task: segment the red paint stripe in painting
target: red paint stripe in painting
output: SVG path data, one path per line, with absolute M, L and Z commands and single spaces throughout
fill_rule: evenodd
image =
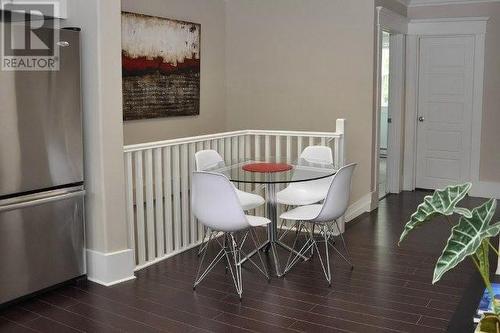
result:
M 183 63 L 179 63 L 175 66 L 169 63 L 163 62 L 161 57 L 151 59 L 147 59 L 146 57 L 131 58 L 127 56 L 122 54 L 122 69 L 124 74 L 131 75 L 140 75 L 145 73 L 158 71 L 165 74 L 181 71 L 190 70 L 199 71 L 200 67 L 200 59 L 185 59 Z

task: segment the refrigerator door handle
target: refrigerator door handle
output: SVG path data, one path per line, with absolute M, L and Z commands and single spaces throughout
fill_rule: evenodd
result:
M 2 212 L 24 208 L 29 207 L 40 205 L 48 203 L 85 195 L 85 190 L 79 189 L 78 190 L 68 191 L 50 196 L 44 196 L 37 198 L 32 198 L 29 200 L 20 200 L 16 202 L 11 202 L 4 204 L 0 204 L 0 212 Z

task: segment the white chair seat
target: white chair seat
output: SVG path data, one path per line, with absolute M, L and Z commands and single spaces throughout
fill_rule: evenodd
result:
M 260 196 L 255 194 L 242 191 L 238 189 L 236 189 L 236 193 L 240 202 L 241 205 L 244 211 L 250 210 L 258 207 L 265 203 L 265 199 L 264 198 Z
M 308 221 L 313 220 L 318 217 L 324 205 L 318 204 L 302 206 L 293 209 L 281 214 L 280 219 L 290 220 L 303 221 Z
M 268 224 L 272 222 L 268 219 L 264 217 L 259 216 L 245 215 L 249 224 L 253 227 L 263 226 Z
M 309 190 L 305 188 L 298 188 L 289 186 L 283 190 L 277 193 L 277 202 L 281 204 L 293 206 L 310 205 L 314 204 L 325 199 L 328 191 L 328 187 L 323 191 L 315 191 Z

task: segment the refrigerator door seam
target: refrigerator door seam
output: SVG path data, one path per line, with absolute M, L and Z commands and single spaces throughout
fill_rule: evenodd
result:
M 44 204 L 56 201 L 59 201 L 71 198 L 85 195 L 85 190 L 79 190 L 47 197 L 43 197 L 43 198 L 26 201 L 3 205 L 0 205 L 0 212 L 3 212 L 18 209 L 35 206 Z

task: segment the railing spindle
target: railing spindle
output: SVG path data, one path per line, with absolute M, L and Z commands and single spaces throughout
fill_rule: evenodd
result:
M 172 175 L 173 187 L 173 212 L 174 246 L 174 250 L 178 250 L 182 247 L 181 212 L 181 196 L 180 173 L 180 156 L 179 146 L 175 145 L 172 150 L 172 167 L 173 171 Z
M 189 182 L 188 178 L 189 174 L 188 155 L 188 148 L 187 144 L 182 144 L 181 147 L 181 199 L 182 205 L 181 203 L 182 233 L 182 248 L 188 247 L 189 241 L 189 222 L 190 218 L 189 203 Z
M 173 227 L 173 216 L 172 193 L 172 168 L 171 164 L 172 162 L 171 147 L 164 147 L 163 150 L 163 170 L 164 174 L 163 181 L 163 186 L 164 208 L 165 206 L 164 215 L 165 243 L 166 253 L 172 252 L 174 249 L 174 243 L 173 236 L 174 232 Z
M 189 215 L 190 225 L 189 230 L 190 228 L 190 244 L 194 243 L 198 241 L 198 237 L 197 222 L 194 216 L 191 212 L 191 204 L 190 195 L 188 195 Z M 194 143 L 189 144 L 188 165 L 189 163 L 188 178 L 189 182 L 188 183 L 189 188 L 188 193 L 192 187 L 191 179 L 192 173 L 195 169 L 194 155 L 196 151 L 196 148 Z
M 140 265 L 146 262 L 147 259 L 146 254 L 146 247 L 144 217 L 144 196 L 143 173 L 143 158 L 142 160 L 143 152 L 139 151 L 135 153 L 135 175 L 136 185 L 135 189 L 136 193 L 135 197 L 136 199 L 136 224 L 137 242 L 138 250 L 137 248 L 138 264 Z
M 153 169 L 152 150 L 148 149 L 146 152 L 145 166 L 146 182 L 146 220 L 147 242 L 147 254 L 148 260 L 154 260 L 156 252 L 155 249 L 155 227 L 154 225 L 155 221 L 153 200 Z
M 166 253 L 165 248 L 164 215 L 163 204 L 163 189 L 162 156 L 162 152 L 161 148 L 155 148 L 154 151 L 154 184 L 155 194 L 155 218 L 156 240 L 156 257 L 161 257 Z

